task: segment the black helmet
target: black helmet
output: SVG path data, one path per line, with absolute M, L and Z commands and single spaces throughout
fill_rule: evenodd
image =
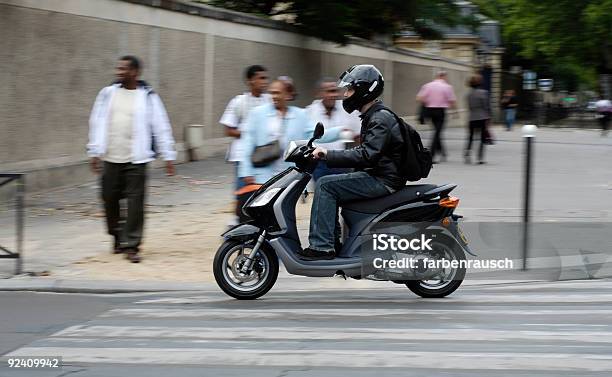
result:
M 376 99 L 382 94 L 384 86 L 384 80 L 382 75 L 378 69 L 372 65 L 355 65 L 350 68 L 341 75 L 338 84 L 338 88 L 351 88 L 355 90 L 354 94 L 347 98 L 343 98 L 343 108 L 349 113 L 360 109 L 366 104 Z

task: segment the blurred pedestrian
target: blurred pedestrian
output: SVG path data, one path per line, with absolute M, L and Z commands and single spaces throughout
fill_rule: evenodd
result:
M 286 86 L 289 94 L 288 99 L 289 103 L 290 102 L 294 101 L 297 97 L 298 94 L 296 88 L 295 84 L 293 80 L 290 76 L 282 75 L 277 78 L 277 80 L 279 80 L 283 82 Z
M 266 92 L 268 84 L 268 74 L 266 68 L 260 65 L 251 65 L 245 71 L 245 78 L 249 91 L 243 93 L 233 98 L 228 104 L 219 122 L 225 127 L 225 134 L 230 137 L 234 138 L 226 155 L 226 160 L 234 165 L 235 169 L 235 190 L 237 201 L 237 206 L 236 211 L 239 218 L 240 216 L 240 204 L 242 201 L 243 181 L 240 176 L 238 166 L 243 154 L 243 145 L 241 137 L 248 114 L 253 108 L 270 102 L 270 97 Z M 229 225 L 234 225 L 239 221 L 236 217 Z
M 482 76 L 477 74 L 470 77 L 468 84 L 471 89 L 467 97 L 467 102 L 469 110 L 469 125 L 467 145 L 464 154 L 466 164 L 471 164 L 471 150 L 474 133 L 480 133 L 480 142 L 478 156 L 478 164 L 485 164 L 484 155 L 485 145 L 487 142 L 487 125 L 491 117 L 490 101 L 488 91 L 481 88 L 482 82 Z
M 431 119 L 435 130 L 431 148 L 432 158 L 437 152 L 441 153 L 442 157 L 441 161 L 445 161 L 447 157 L 446 151 L 443 145 L 442 135 L 446 114 L 448 108 L 456 109 L 456 99 L 453 88 L 447 81 L 447 73 L 444 71 L 439 71 L 434 80 L 422 86 L 417 95 L 417 101 L 425 106 L 427 117 Z
M 127 259 L 134 263 L 140 262 L 139 249 L 143 235 L 144 219 L 145 189 L 147 174 L 147 164 L 155 159 L 157 152 L 166 162 L 166 172 L 170 177 L 176 173 L 172 162 L 176 159 L 172 131 L 166 111 L 158 94 L 146 82 L 138 80 L 141 70 L 141 64 L 138 58 L 129 55 L 119 58 L 116 67 L 117 81 L 99 92 L 94 104 L 89 121 L 89 141 L 87 148 L 92 171 L 97 174 L 102 172 L 101 186 L 108 232 L 114 239 L 113 253 L 125 253 Z M 121 218 L 120 199 L 127 198 L 127 218 Z
M 506 130 L 511 131 L 516 118 L 516 113 L 518 106 L 518 100 L 515 94 L 514 90 L 510 89 L 511 90 L 505 90 L 501 100 L 501 105 L 504 111 L 504 118 L 506 126 Z
M 326 130 L 333 128 L 340 127 L 350 134 L 353 140 L 358 139 L 361 127 L 361 121 L 356 111 L 349 115 L 342 106 L 342 101 L 339 97 L 340 92 L 335 79 L 326 77 L 319 80 L 317 87 L 318 91 L 317 99 L 312 102 L 306 109 L 310 117 L 311 123 L 315 124 L 319 122 L 323 124 Z M 341 168 L 329 168 L 325 161 L 320 161 L 317 167 L 313 173 L 313 178 L 316 182 L 322 176 L 333 174 L 339 174 L 349 172 L 349 169 Z M 335 141 L 337 142 L 318 144 L 328 150 L 341 150 L 345 148 L 345 141 Z
M 610 121 L 612 117 L 612 102 L 609 100 L 604 98 L 603 94 L 595 104 L 596 110 L 598 114 L 598 120 L 602 129 L 602 136 L 606 136 L 608 132 Z
M 272 103 L 257 107 L 250 112 L 243 131 L 243 143 L 244 151 L 239 166 L 239 175 L 243 180 L 243 184 L 263 184 L 272 177 L 290 166 L 282 158 L 284 152 L 290 141 L 311 139 L 315 125 L 310 120 L 305 110 L 294 106 L 288 106 L 288 102 L 293 94 L 290 87 L 284 82 L 280 80 L 274 80 L 270 85 L 268 91 L 272 99 Z M 329 129 L 321 140 L 322 142 L 333 141 L 339 136 L 341 128 Z

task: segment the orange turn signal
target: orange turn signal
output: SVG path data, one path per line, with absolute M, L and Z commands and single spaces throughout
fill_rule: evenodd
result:
M 236 191 L 235 190 L 235 195 L 239 196 L 245 194 L 253 192 L 259 189 L 262 185 L 254 184 L 249 184 Z
M 449 217 L 445 217 L 442 221 L 442 225 L 446 227 L 448 227 L 449 226 L 451 222 Z
M 449 208 L 455 208 L 458 206 L 459 202 L 459 198 L 450 196 L 445 198 L 444 198 L 439 201 L 439 205 L 442 207 Z

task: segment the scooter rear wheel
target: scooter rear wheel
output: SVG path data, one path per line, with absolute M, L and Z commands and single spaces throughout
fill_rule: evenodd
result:
M 406 281 L 405 284 L 412 292 L 423 298 L 440 298 L 448 296 L 456 290 L 462 283 L 466 273 L 465 268 L 460 267 L 455 269 L 439 280 L 420 280 Z M 465 254 L 461 248 L 457 246 L 453 247 L 449 247 L 451 244 L 449 239 L 442 242 L 432 242 L 432 248 L 440 253 L 445 259 L 452 260 L 465 260 Z
M 272 288 L 276 281 L 278 274 L 279 266 L 277 256 L 267 243 L 264 242 L 259 249 L 248 272 L 242 274 L 241 269 L 252 251 L 254 244 L 254 240 L 246 241 L 227 240 L 221 245 L 216 254 L 213 263 L 213 271 L 217 284 L 226 294 L 237 299 L 244 300 L 250 300 L 258 298 L 264 295 Z

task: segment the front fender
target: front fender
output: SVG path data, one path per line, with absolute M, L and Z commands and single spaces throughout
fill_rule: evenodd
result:
M 251 224 L 247 223 L 243 223 L 235 226 L 230 229 L 221 235 L 225 240 L 234 239 L 242 241 L 256 238 L 261 232 L 261 229 Z

